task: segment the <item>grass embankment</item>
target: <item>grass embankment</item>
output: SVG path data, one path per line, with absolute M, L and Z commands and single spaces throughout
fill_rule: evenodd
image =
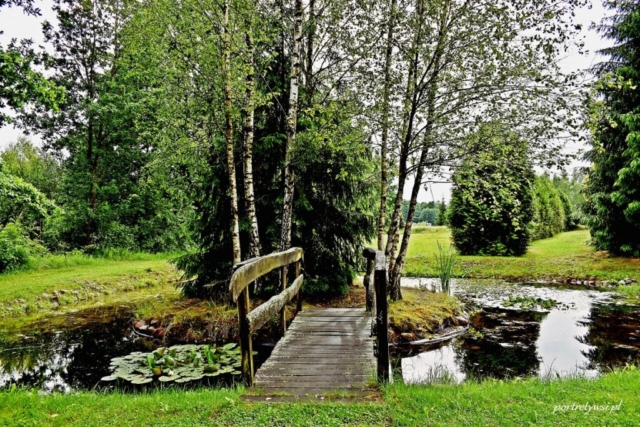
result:
M 88 307 L 87 301 L 108 300 L 107 296 L 126 291 L 132 291 L 147 288 L 152 288 L 174 282 L 180 276 L 167 262 L 170 256 L 165 254 L 130 254 L 125 257 L 110 259 L 89 257 L 84 255 L 62 256 L 50 256 L 37 261 L 32 270 L 0 275 L 0 318 L 30 317 L 35 318 L 45 315 L 53 310 L 79 306 Z
M 458 300 L 443 293 L 435 293 L 430 291 L 417 289 L 402 289 L 403 299 L 389 304 L 389 325 L 391 342 L 408 341 L 413 341 L 433 336 L 433 334 L 444 332 L 445 328 L 458 325 L 458 317 L 462 311 L 462 306 Z
M 551 238 L 532 242 L 526 255 L 521 257 L 458 256 L 454 273 L 456 277 L 520 279 L 545 280 L 575 278 L 581 280 L 613 280 L 617 281 L 627 278 L 640 278 L 640 259 L 611 257 L 605 252 L 597 252 L 587 244 L 590 238 L 589 230 L 577 230 L 558 234 Z M 415 227 L 410 240 L 405 268 L 405 275 L 414 277 L 437 276 L 436 266 L 434 256 L 438 253 L 437 242 L 447 245 L 451 242 L 450 230 L 444 227 Z
M 609 373 L 597 380 L 565 379 L 546 381 L 535 379 L 507 382 L 489 381 L 456 385 L 409 386 L 397 383 L 384 388 L 384 400 L 378 402 L 342 403 L 245 403 L 240 400 L 242 389 L 230 390 L 158 391 L 141 394 L 101 393 L 86 392 L 63 395 L 39 396 L 36 392 L 20 391 L 0 393 L 0 425 L 109 426 L 167 425 L 176 426 L 210 425 L 231 426 L 277 425 L 314 426 L 371 426 L 376 425 L 419 426 L 502 426 L 525 425 L 548 426 L 623 426 L 640 425 L 640 394 L 633 392 L 640 387 L 640 370 L 627 370 Z M 602 410 L 606 404 L 610 410 Z M 610 407 L 620 405 L 619 409 Z

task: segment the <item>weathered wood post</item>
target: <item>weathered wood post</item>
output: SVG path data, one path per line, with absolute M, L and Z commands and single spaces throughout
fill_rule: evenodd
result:
M 247 316 L 250 310 L 249 290 L 247 286 L 241 293 L 238 300 L 239 333 L 241 352 L 241 369 L 243 380 L 247 385 L 252 386 L 254 382 L 254 367 L 252 349 L 252 344 L 250 328 Z
M 301 287 L 297 294 L 296 307 L 296 314 L 302 311 L 302 289 Z M 295 267 L 295 276 L 296 280 L 300 275 L 301 273 L 301 269 L 302 259 L 301 259 L 296 262 Z
M 283 306 L 279 313 L 281 328 L 282 337 L 286 334 L 286 307 Z M 281 279 L 281 292 L 286 290 L 287 286 L 287 266 L 283 266 L 280 273 Z
M 371 312 L 373 305 L 373 292 L 374 294 L 372 279 L 375 264 L 375 260 L 376 252 L 371 248 L 365 248 L 363 254 L 367 262 L 366 272 L 363 280 L 363 284 L 365 288 L 366 300 L 366 312 Z
M 388 330 L 388 310 L 387 291 L 388 277 L 386 257 L 383 251 L 376 251 L 374 281 L 376 304 L 376 336 L 378 348 L 377 369 L 378 382 L 389 382 L 389 353 Z

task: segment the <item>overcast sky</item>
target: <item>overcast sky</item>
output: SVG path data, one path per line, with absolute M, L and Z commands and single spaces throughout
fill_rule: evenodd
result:
M 607 42 L 602 40 L 590 27 L 593 22 L 599 22 L 606 12 L 602 6 L 602 0 L 593 0 L 592 8 L 587 7 L 579 9 L 576 13 L 575 24 L 582 24 L 582 33 L 585 37 L 585 49 L 588 53 L 581 55 L 576 51 L 571 53 L 561 61 L 561 66 L 564 71 L 571 72 L 588 68 L 599 60 L 595 52 L 607 46 Z M 42 17 L 34 17 L 25 15 L 20 8 L 3 8 L 0 12 L 0 29 L 5 32 L 0 37 L 0 44 L 6 45 L 11 38 L 32 38 L 36 44 L 43 44 L 41 25 L 44 20 L 54 21 L 55 17 L 51 8 L 52 1 L 48 0 L 35 1 L 42 12 Z M 419 201 L 439 200 L 443 198 L 449 200 L 450 184 L 433 184 L 431 191 L 421 190 Z M 6 126 L 0 129 L 0 150 L 15 139 L 21 134 L 20 130 L 16 129 L 11 126 Z M 413 182 L 406 186 L 405 199 L 409 198 Z M 34 142 L 39 143 L 39 138 L 35 135 L 31 137 Z M 576 146 L 569 149 L 573 150 L 581 148 Z

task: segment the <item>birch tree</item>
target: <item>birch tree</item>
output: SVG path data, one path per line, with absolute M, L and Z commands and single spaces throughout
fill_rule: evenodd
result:
M 294 15 L 293 44 L 291 56 L 291 67 L 289 97 L 289 104 L 286 125 L 287 138 L 285 146 L 284 185 L 284 197 L 282 219 L 281 250 L 287 250 L 291 245 L 291 236 L 293 205 L 293 199 L 295 184 L 295 174 L 292 168 L 293 152 L 295 148 L 295 144 L 298 110 L 299 81 L 301 57 L 300 53 L 302 38 L 302 23 L 303 17 L 302 0 L 294 0 Z
M 559 159 L 564 139 L 576 135 L 574 119 L 577 97 L 570 76 L 563 76 L 556 65 L 560 54 L 574 42 L 571 18 L 573 10 L 585 2 L 578 0 L 556 0 L 552 1 L 522 0 L 517 2 L 497 1 L 443 0 L 428 2 L 417 0 L 403 4 L 404 9 L 398 11 L 410 17 L 400 37 L 410 38 L 409 49 L 400 48 L 392 66 L 404 70 L 404 101 L 390 106 L 399 111 L 400 118 L 393 127 L 397 140 L 398 191 L 387 233 L 386 253 L 389 258 L 390 292 L 393 299 L 401 298 L 399 283 L 408 246 L 418 193 L 425 180 L 440 174 L 480 148 L 469 138 L 483 123 L 494 121 L 502 123 L 530 142 L 530 153 L 543 163 Z M 399 231 L 405 181 L 410 177 L 414 178 L 407 221 L 404 226 L 402 242 L 399 248 L 393 243 Z
M 254 130 L 255 100 L 255 83 L 254 52 L 252 23 L 249 21 L 247 25 L 245 36 L 247 55 L 246 87 L 244 136 L 243 147 L 243 169 L 245 210 L 249 225 L 249 251 L 250 257 L 256 257 L 260 256 L 260 241 L 258 223 L 255 202 L 255 196 L 253 178 L 253 152 Z
M 232 95 L 231 82 L 232 78 L 231 67 L 231 42 L 229 18 L 229 0 L 225 0 L 223 7 L 223 19 L 222 26 L 224 42 L 223 68 L 225 77 L 224 92 L 225 118 L 225 130 L 227 162 L 229 185 L 229 194 L 231 209 L 231 221 L 233 252 L 233 263 L 237 265 L 241 260 L 238 203 L 236 178 L 233 135 L 232 102 Z

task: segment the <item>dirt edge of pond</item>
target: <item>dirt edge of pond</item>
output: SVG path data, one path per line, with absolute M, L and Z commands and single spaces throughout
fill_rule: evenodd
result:
M 133 326 L 137 333 L 160 341 L 165 345 L 184 343 L 225 342 L 235 342 L 238 338 L 238 330 L 237 309 L 197 299 L 182 299 L 152 315 L 148 314 L 136 318 Z M 432 337 L 445 333 L 453 328 L 468 326 L 468 314 L 464 312 L 462 303 L 455 298 L 444 294 L 416 289 L 403 289 L 404 300 L 389 303 L 389 329 L 390 343 L 405 343 Z M 319 301 L 305 302 L 303 308 L 320 307 L 359 308 L 365 306 L 365 295 L 363 287 L 356 283 L 345 296 Z M 253 337 L 254 341 L 261 343 L 276 343 L 281 336 L 279 321 L 274 318 L 265 324 Z M 295 304 L 288 304 L 286 310 L 288 324 L 295 318 Z M 255 299 L 252 303 L 253 309 L 262 302 Z

